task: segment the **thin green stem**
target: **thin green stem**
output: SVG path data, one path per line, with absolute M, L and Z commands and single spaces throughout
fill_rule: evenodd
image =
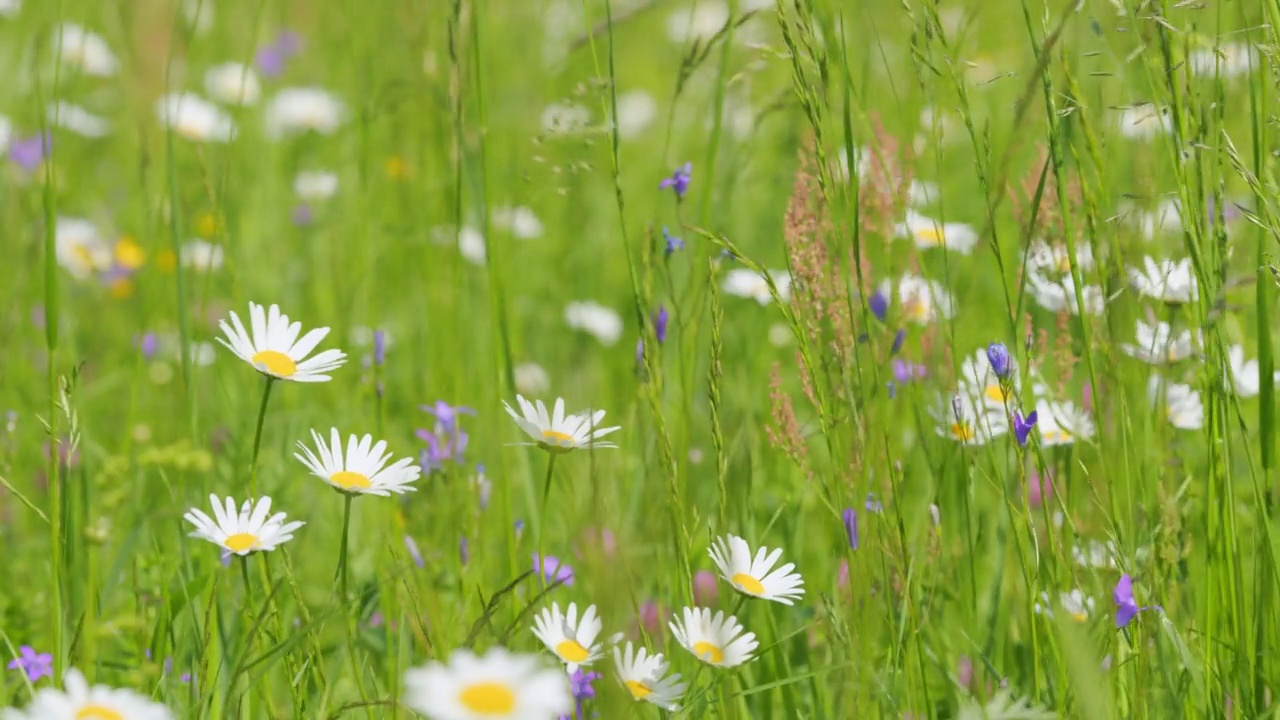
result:
M 338 563 L 334 578 L 339 581 L 339 587 L 341 600 L 344 604 L 348 598 L 348 550 L 349 530 L 353 495 L 344 494 L 344 510 L 341 542 Z
M 257 481 L 257 469 L 262 435 L 269 399 L 275 378 L 268 376 L 265 381 L 262 398 L 257 418 L 250 468 L 250 485 L 251 495 L 256 497 L 258 492 Z
M 550 582 L 544 570 L 545 564 L 544 545 L 545 533 L 544 526 L 553 472 L 557 457 L 557 453 L 549 452 L 549 456 L 542 497 L 542 501 L 538 510 L 537 537 L 538 550 L 537 565 L 536 571 L 544 587 Z

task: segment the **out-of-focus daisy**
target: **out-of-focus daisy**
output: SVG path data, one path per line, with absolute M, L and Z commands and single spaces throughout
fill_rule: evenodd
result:
M 1149 139 L 1159 134 L 1164 134 L 1170 131 L 1172 127 L 1171 117 L 1168 109 L 1149 104 L 1143 104 L 1117 109 L 1116 120 L 1121 134 L 1132 139 Z
M 581 666 L 589 665 L 603 656 L 602 643 L 595 642 L 603 627 L 594 605 L 588 606 L 579 619 L 577 603 L 570 603 L 566 612 L 562 613 L 558 603 L 553 603 L 551 609 L 544 608 L 535 619 L 534 635 L 566 665 L 567 672 L 572 674 Z
M 61 63 L 91 76 L 106 77 L 114 75 L 118 68 L 118 62 L 107 43 L 102 37 L 75 23 L 65 23 L 56 28 L 54 41 Z
M 1087 544 L 1073 546 L 1072 553 L 1076 564 L 1082 567 L 1097 569 L 1107 569 L 1116 567 L 1115 558 L 1117 554 L 1114 544 L 1110 541 L 1103 543 L 1096 540 L 1091 540 Z
M 1189 330 L 1184 330 L 1175 335 L 1168 323 L 1161 321 L 1152 326 L 1140 319 L 1136 324 L 1136 343 L 1130 344 L 1126 343 L 1121 345 L 1122 350 L 1128 354 L 1150 364 L 1158 364 L 1175 363 L 1191 357 L 1194 353 L 1198 344 L 1199 333 L 1194 334 Z
M 345 112 L 345 107 L 341 100 L 326 90 L 316 87 L 295 87 L 280 90 L 269 102 L 265 111 L 265 126 L 268 137 L 275 138 L 311 131 L 324 135 L 333 135 L 341 125 Z
M 964 254 L 971 253 L 979 239 L 976 231 L 967 224 L 952 222 L 943 223 L 930 218 L 913 210 L 908 210 L 904 222 L 898 224 L 895 229 L 895 236 L 912 239 L 918 248 L 927 249 L 940 247 Z
M 682 617 L 668 624 L 677 641 L 687 650 L 704 663 L 723 668 L 734 667 L 750 660 L 758 645 L 754 632 L 746 632 L 735 616 L 726 616 L 723 611 L 716 612 L 713 617 L 711 609 L 685 607 L 682 613 Z
M 543 133 L 550 135 L 561 135 L 579 133 L 587 129 L 590 123 L 590 113 L 588 109 L 576 103 L 558 102 L 547 106 L 543 111 L 541 117 L 541 125 Z
M 255 104 L 261 98 L 261 84 L 257 73 L 252 68 L 239 63 L 229 62 L 213 66 L 207 70 L 204 77 L 205 91 L 215 100 L 229 105 L 246 106 Z
M 804 594 L 803 580 L 799 574 L 794 572 L 794 563 L 788 563 L 774 570 L 774 566 L 782 555 L 782 548 L 771 551 L 763 546 L 753 556 L 750 547 L 744 539 L 733 535 L 717 538 L 709 550 L 709 554 L 719 570 L 722 577 L 740 592 L 753 597 L 790 605 Z
M 170 720 L 174 717 L 168 708 L 132 690 L 112 688 L 100 685 L 90 686 L 81 672 L 75 669 L 67 669 L 63 679 L 63 690 L 45 687 L 37 690 L 31 702 L 24 710 L 10 709 L 3 711 L 4 720 Z
M 1129 203 L 1122 205 L 1119 210 L 1120 215 L 1127 223 L 1136 227 L 1145 239 L 1151 240 L 1160 235 L 1180 232 L 1183 227 L 1181 215 L 1181 204 L 1178 198 L 1165 198 L 1157 203 L 1154 209 L 1146 210 L 1136 207 Z
M 616 121 L 619 137 L 625 140 L 637 137 L 649 127 L 657 115 L 658 107 L 657 103 L 650 94 L 642 90 L 634 90 L 622 94 L 617 97 L 617 117 Z
M 980 349 L 962 361 L 959 388 L 959 392 L 973 402 L 1003 412 L 1007 401 L 1015 391 L 1021 387 L 1017 362 L 1008 364 L 1009 375 L 1004 384 L 994 371 L 985 349 Z
M 101 138 L 110 134 L 111 126 L 108 120 L 91 112 L 83 107 L 63 100 L 60 100 L 47 106 L 47 115 L 49 122 L 56 126 L 88 138 Z
M 753 299 L 763 306 L 773 300 L 765 277 L 751 269 L 743 268 L 735 268 L 726 273 L 722 282 L 722 289 L 727 293 L 734 296 Z M 769 269 L 768 274 L 775 285 L 780 301 L 788 302 L 791 282 L 791 275 L 786 271 Z
M 1068 592 L 1059 593 L 1058 604 L 1068 617 L 1077 622 L 1086 622 L 1096 606 L 1093 598 L 1085 595 L 1080 589 L 1076 588 Z M 1054 617 L 1053 605 L 1048 594 L 1042 591 L 1040 600 L 1035 603 L 1035 611 L 1048 617 Z
M 936 203 L 940 195 L 940 190 L 936 183 L 912 179 L 908 186 L 907 199 L 908 204 L 914 207 L 926 206 Z M 948 247 L 952 249 L 952 238 L 948 235 Z M 962 226 L 972 231 L 971 226 Z
M 707 40 L 723 29 L 730 18 L 729 7 L 722 2 L 711 1 L 695 3 L 691 7 L 677 9 L 669 15 L 667 21 L 667 35 L 672 42 L 683 43 L 690 41 Z
M 565 320 L 570 327 L 590 334 L 606 346 L 613 346 L 621 336 L 623 329 L 623 321 L 616 311 L 593 301 L 578 301 L 567 304 L 564 315 Z
M 1049 277 L 1069 276 L 1072 264 L 1072 258 L 1065 243 L 1055 243 L 1051 244 L 1038 239 L 1032 243 L 1027 255 L 1026 264 L 1027 271 Z M 1077 242 L 1074 262 L 1077 269 L 1082 273 L 1092 270 L 1096 266 L 1091 246 L 1087 242 Z
M 520 427 L 533 439 L 534 443 L 519 443 L 523 445 L 535 445 L 551 452 L 564 453 L 577 449 L 617 448 L 616 444 L 599 439 L 621 428 L 617 426 L 601 428 L 599 424 L 605 415 L 604 410 L 565 415 L 563 398 L 557 398 L 551 415 L 541 400 L 531 403 L 522 396 L 517 394 L 517 401 L 522 413 L 517 413 L 508 403 L 503 402 L 505 409 Z
M 1058 281 L 1051 281 L 1032 273 L 1027 275 L 1027 291 L 1039 306 L 1051 312 L 1058 313 L 1067 312 L 1079 316 L 1081 303 L 1077 299 L 1075 287 L 1071 278 L 1067 275 Z M 1100 315 L 1106 302 L 1101 288 L 1093 285 L 1083 285 L 1081 290 L 1084 300 L 1083 304 L 1085 315 Z
M 253 552 L 269 552 L 293 537 L 293 532 L 305 524 L 301 521 L 285 522 L 286 513 L 270 514 L 272 499 L 264 495 L 256 501 L 246 499 L 237 513 L 234 499 L 230 497 L 221 500 L 215 495 L 209 495 L 214 514 L 213 519 L 199 509 L 192 508 L 183 517 L 197 529 L 189 536 L 203 539 L 215 544 L 236 555 L 245 556 Z
M 92 222 L 82 218 L 60 217 L 56 219 L 55 232 L 55 251 L 58 263 L 78 280 L 84 280 L 111 267 L 113 254 L 111 245 Z
M 347 356 L 337 349 L 326 350 L 308 359 L 307 357 L 330 331 L 328 327 L 313 329 L 299 339 L 301 323 L 291 323 L 275 304 L 265 311 L 262 305 L 250 302 L 250 315 L 252 335 L 246 331 L 235 311 L 230 313 L 230 325 L 225 319 L 218 323 L 227 339 L 216 338 L 225 346 L 260 372 L 273 378 L 303 382 L 323 382 L 332 379 L 326 373 L 343 365 Z
M 955 305 L 952 295 L 941 283 L 929 280 L 907 272 L 896 283 L 896 296 L 904 319 L 915 324 L 926 325 L 938 320 L 952 317 L 955 312 Z M 893 283 L 885 279 L 878 290 L 887 297 L 894 293 Z
M 543 225 L 537 215 L 532 209 L 524 206 L 496 208 L 491 215 L 491 225 L 498 229 L 505 230 L 518 239 L 533 239 L 541 236 L 544 230 Z
M 304 171 L 298 173 L 295 178 L 293 187 L 296 195 L 302 200 L 308 202 L 318 202 L 329 199 L 335 195 L 338 189 L 339 181 L 337 174 L 327 171 Z
M 1258 359 L 1245 359 L 1245 352 L 1242 346 L 1237 344 L 1232 346 L 1228 350 L 1228 367 L 1230 387 L 1237 396 L 1244 398 L 1254 397 L 1260 393 L 1260 372 Z M 1274 375 L 1275 382 L 1280 385 L 1280 371 L 1276 371 Z
M 545 369 L 537 363 L 526 362 L 515 366 L 513 371 L 516 388 L 519 393 L 533 395 L 545 394 L 550 388 L 550 379 Z
M 1192 51 L 1189 55 L 1188 62 L 1193 73 L 1202 76 L 1229 79 L 1247 75 L 1251 69 L 1260 67 L 1259 51 L 1250 44 L 1230 42 L 1216 49 L 1201 49 Z
M 315 476 L 325 481 L 338 491 L 350 495 L 364 494 L 382 496 L 405 493 L 416 489 L 409 485 L 419 479 L 421 470 L 413 457 L 405 457 L 388 466 L 387 462 L 394 456 L 387 451 L 388 443 L 382 440 L 374 444 L 372 435 L 367 434 L 362 437 L 350 434 L 344 454 L 340 432 L 333 427 L 328 444 L 314 428 L 311 433 L 316 450 L 314 452 L 300 440 L 297 444 L 301 452 L 294 454 Z
M 447 664 L 435 662 L 406 671 L 404 701 L 410 708 L 435 720 L 549 720 L 573 712 L 574 704 L 567 674 L 558 668 L 545 668 L 537 656 L 511 653 L 498 646 L 480 657 L 465 649 L 454 651 Z
M 183 267 L 189 268 L 201 272 L 212 272 L 222 268 L 224 260 L 224 253 L 221 245 L 198 239 L 193 239 L 184 244 L 180 250 L 180 261 Z
M 1056 402 L 1041 399 L 1036 406 L 1039 432 L 1043 446 L 1051 446 L 1071 444 L 1079 440 L 1091 440 L 1096 432 L 1092 418 L 1085 412 L 1070 401 Z
M 483 266 L 487 258 L 487 245 L 484 235 L 477 229 L 468 225 L 459 229 L 457 239 L 459 251 L 463 258 L 475 265 Z
M 1163 259 L 1157 263 L 1149 256 L 1144 258 L 1142 271 L 1131 267 L 1128 272 L 1132 286 L 1141 294 L 1170 304 L 1181 304 L 1191 302 L 1198 298 L 1198 289 L 1197 282 L 1190 258 L 1174 261 Z
M 677 673 L 667 676 L 669 665 L 661 653 L 650 654 L 643 646 L 636 652 L 629 640 L 624 649 L 614 646 L 613 651 L 616 671 L 618 679 L 630 693 L 633 699 L 650 703 L 671 712 L 679 711 L 679 700 L 687 688 L 687 683 L 680 683 L 681 675 Z
M 966 445 L 980 445 L 1008 432 L 1009 428 L 1008 418 L 1005 411 L 975 401 L 963 395 L 955 395 L 947 402 L 940 402 L 930 410 L 938 425 L 936 430 L 939 435 Z
M 0 0 L 0 17 L 12 18 L 18 15 L 22 6 L 22 0 Z
M 185 92 L 167 94 L 158 100 L 156 106 L 157 117 L 164 126 L 183 138 L 195 142 L 228 142 L 236 136 L 236 129 L 233 120 L 217 106 L 194 93 Z
M 1148 395 L 1152 405 L 1157 405 L 1163 396 L 1164 416 L 1174 427 L 1186 430 L 1197 430 L 1203 427 L 1204 411 L 1199 392 L 1185 384 L 1164 382 L 1160 377 L 1152 376 L 1148 382 Z
M 211 343 L 205 342 L 194 342 L 189 344 L 188 349 L 188 354 L 192 363 L 197 366 L 203 367 L 211 365 L 216 360 L 216 349 Z

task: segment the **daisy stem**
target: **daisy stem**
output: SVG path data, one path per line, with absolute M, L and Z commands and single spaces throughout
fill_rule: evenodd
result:
M 538 512 L 537 534 L 538 554 L 536 571 L 544 587 L 554 580 L 554 576 L 548 580 L 545 569 L 546 565 L 544 550 L 544 541 L 545 535 L 544 526 L 552 477 L 557 455 L 553 453 L 547 453 L 549 457 L 546 476 L 544 482 L 544 490 L 541 503 Z
M 349 526 L 353 496 L 348 494 L 344 496 L 344 510 L 342 534 L 337 572 L 342 602 L 347 602 L 348 580 L 348 548 Z
M 257 466 L 266 412 L 271 391 L 274 381 L 274 377 L 267 377 L 257 418 L 252 455 L 250 469 L 251 481 L 251 495 L 257 497 Z

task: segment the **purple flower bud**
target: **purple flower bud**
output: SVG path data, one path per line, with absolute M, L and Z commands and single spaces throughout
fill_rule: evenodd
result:
M 896 355 L 901 349 L 906 337 L 906 331 L 902 329 L 899 329 L 896 334 L 890 351 L 890 356 Z
M 9 159 L 27 172 L 31 172 L 37 169 L 51 150 L 52 136 L 48 133 L 43 133 L 16 140 L 9 146 Z
M 718 584 L 715 574 L 707 570 L 699 570 L 695 575 L 693 581 L 693 592 L 695 604 L 704 607 L 714 605 L 718 600 Z
M 883 322 L 887 315 L 889 301 L 885 294 L 877 290 L 873 292 L 869 299 L 868 304 L 869 309 L 877 319 Z
M 149 332 L 144 334 L 139 338 L 138 343 L 139 348 L 144 358 L 149 359 L 155 356 L 158 348 L 158 339 L 155 333 Z
M 654 319 L 654 324 L 655 336 L 659 343 L 664 343 L 667 335 L 669 319 L 669 314 L 664 305 L 660 307 Z
M 1011 368 L 1011 358 L 1007 348 L 1003 343 L 995 342 L 990 344 L 987 350 L 987 357 L 992 368 L 997 377 L 1004 379 L 1010 376 Z
M 852 508 L 846 508 L 843 513 L 843 521 L 849 546 L 853 550 L 857 550 L 859 546 L 859 541 L 858 518 L 856 510 Z
M 374 365 L 379 366 L 384 365 L 386 344 L 384 331 L 380 330 L 375 330 L 373 335 L 374 351 Z

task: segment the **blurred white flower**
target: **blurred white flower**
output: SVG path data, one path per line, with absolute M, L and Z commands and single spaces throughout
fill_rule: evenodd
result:
M 336 194 L 339 186 L 339 179 L 336 173 L 326 171 L 301 171 L 295 178 L 293 188 L 296 195 L 305 202 L 317 202 L 329 199 Z
M 789 344 L 793 339 L 793 334 L 790 326 L 783 323 L 774 323 L 769 328 L 768 333 L 768 337 L 770 344 L 776 347 L 783 347 Z
M 469 225 L 461 228 L 458 232 L 458 245 L 461 255 L 472 264 L 479 265 L 485 265 L 487 255 L 485 238 L 479 230 Z
M 1149 139 L 1158 134 L 1164 134 L 1170 131 L 1172 127 L 1172 123 L 1168 109 L 1149 104 L 1143 104 L 1135 106 L 1120 108 L 1116 111 L 1116 121 L 1122 135 L 1132 139 Z
M 1228 350 L 1228 367 L 1230 386 L 1233 392 L 1241 398 L 1254 397 L 1260 393 L 1260 371 L 1258 359 L 1246 359 L 1244 348 L 1239 344 L 1231 346 Z M 1273 375 L 1276 383 L 1280 385 L 1280 370 Z
M 1065 243 L 1050 244 L 1042 240 L 1037 240 L 1032 242 L 1026 258 L 1026 268 L 1028 272 L 1051 276 L 1068 276 L 1071 270 L 1072 260 Z M 1085 242 L 1076 242 L 1075 266 L 1081 273 L 1091 270 L 1096 266 L 1091 246 Z
M 1116 567 L 1115 558 L 1117 554 L 1114 544 L 1110 541 L 1103 543 L 1092 539 L 1086 546 L 1077 545 L 1072 548 L 1073 557 L 1077 565 L 1088 568 L 1101 569 L 1108 569 Z
M 1090 415 L 1069 401 L 1053 402 L 1042 399 L 1036 404 L 1037 420 L 1036 428 L 1039 432 L 1042 443 L 1046 447 L 1072 444 L 1079 440 L 1091 440 L 1096 432 L 1094 423 Z
M 1136 324 L 1136 344 L 1121 344 L 1122 350 L 1131 356 L 1153 365 L 1175 363 L 1188 358 L 1194 353 L 1199 341 L 1199 331 L 1194 334 L 1189 330 L 1184 330 L 1175 336 L 1169 324 L 1162 321 L 1151 325 L 1139 319 Z
M 13 136 L 13 125 L 11 120 L 4 116 L 0 115 L 0 154 L 7 152 Z
M 93 76 L 106 77 L 114 75 L 118 68 L 118 61 L 103 38 L 74 23 L 64 23 L 55 30 L 54 42 L 61 63 Z
M 571 134 L 581 132 L 587 128 L 590 122 L 590 112 L 583 106 L 571 103 L 553 103 L 545 108 L 541 116 L 542 131 L 546 134 L 551 135 Z
M 526 206 L 496 208 L 491 215 L 491 221 L 494 228 L 509 232 L 515 237 L 521 239 L 533 239 L 539 237 L 543 234 L 543 225 L 534 211 Z
M 533 395 L 546 393 L 549 388 L 549 377 L 544 368 L 536 363 L 526 362 L 516 366 L 513 370 L 515 386 L 519 393 Z
M 763 306 L 773 301 L 765 276 L 747 268 L 735 268 L 726 273 L 722 282 L 722 289 L 727 293 L 734 296 L 753 299 Z M 791 282 L 790 273 L 784 270 L 768 270 L 768 276 L 773 282 L 781 302 L 788 302 Z
M 963 254 L 970 254 L 979 240 L 977 232 L 968 224 L 952 222 L 942 223 L 912 210 L 908 210 L 904 221 L 895 226 L 895 237 L 912 239 L 919 249 L 943 248 Z
M 1154 375 L 1149 378 L 1148 387 L 1148 395 L 1153 406 L 1158 403 L 1162 394 L 1164 401 L 1164 416 L 1176 428 L 1187 430 L 1195 430 L 1203 427 L 1204 411 L 1199 393 L 1188 385 L 1176 383 L 1166 383 L 1159 377 Z
M 78 280 L 85 280 L 100 271 L 106 270 L 111 266 L 113 257 L 112 245 L 100 232 L 96 225 L 86 219 L 69 217 L 60 217 L 56 219 L 55 232 L 55 252 L 59 264 Z
M 336 132 L 343 120 L 345 108 L 341 100 L 324 89 L 313 87 L 295 87 L 280 90 L 269 102 L 265 111 L 265 124 L 268 137 L 275 138 L 311 131 L 324 135 L 330 135 Z
M 1172 234 L 1181 232 L 1183 228 L 1181 217 L 1180 200 L 1173 198 L 1167 198 L 1157 203 L 1155 209 L 1150 211 L 1141 210 L 1128 203 L 1121 206 L 1119 212 L 1129 224 L 1136 226 L 1144 237 L 1149 240 L 1166 233 Z
M 182 6 L 183 15 L 191 30 L 196 36 L 203 36 L 212 28 L 214 17 L 214 6 L 215 0 L 184 0 Z
M 14 17 L 20 12 L 22 5 L 22 0 L 0 0 L 0 16 L 10 18 Z
M 937 424 L 936 431 L 939 436 L 946 437 L 965 445 L 981 445 L 1008 432 L 1008 418 L 1003 408 L 997 408 L 982 404 L 962 395 L 954 395 L 949 398 L 942 398 L 930 408 L 930 412 Z
M 207 70 L 204 79 L 206 92 L 216 101 L 231 105 L 253 105 L 261 98 L 261 84 L 257 73 L 252 68 L 239 63 L 229 62 L 213 66 Z
M 1258 50 L 1252 45 L 1231 42 L 1223 45 L 1218 49 L 1203 49 L 1192 51 L 1187 60 L 1193 73 L 1200 76 L 1215 77 L 1230 79 L 1246 75 L 1254 68 L 1260 68 L 1260 60 Z
M 180 260 L 183 267 L 192 269 L 199 272 L 209 272 L 221 269 L 224 258 L 223 249 L 220 245 L 199 239 L 193 239 L 184 244 L 180 250 Z
M 172 129 L 175 134 L 194 142 L 227 142 L 235 137 L 236 129 L 233 120 L 214 104 L 195 94 L 186 92 L 166 94 L 157 101 L 156 110 L 159 121 L 167 128 Z
M 910 183 L 908 189 L 908 203 L 912 206 L 921 206 L 933 204 L 937 202 L 940 195 L 940 191 L 937 184 L 932 182 L 913 180 Z
M 215 346 L 210 342 L 194 342 L 189 345 L 189 355 L 191 362 L 198 366 L 207 366 L 212 364 L 216 358 L 216 353 Z
M 1198 287 L 1190 258 L 1174 261 L 1163 259 L 1158 263 L 1147 255 L 1142 270 L 1132 268 L 1128 270 L 1131 284 L 1140 294 L 1172 304 L 1181 304 L 1191 302 L 1198 298 Z
M 658 109 L 657 103 L 650 94 L 642 90 L 635 90 L 619 95 L 616 100 L 617 104 L 617 130 L 621 139 L 632 139 L 638 136 L 649 127 L 657 115 Z
M 54 125 L 88 138 L 99 138 L 107 136 L 111 130 L 110 123 L 104 118 L 90 112 L 81 106 L 61 100 L 51 104 L 47 107 L 47 118 Z
M 1027 273 L 1027 290 L 1041 307 L 1053 313 L 1069 312 L 1076 315 L 1080 314 L 1080 303 L 1077 299 L 1074 283 L 1070 277 L 1064 277 L 1058 281 L 1050 281 L 1034 273 Z M 1102 288 L 1091 285 L 1082 285 L 1084 313 L 1090 315 L 1102 314 L 1105 299 Z
M 565 320 L 571 328 L 581 330 L 590 334 L 606 346 L 613 346 L 621 336 L 623 329 L 623 321 L 616 311 L 592 301 L 578 301 L 569 303 L 565 310 Z
M 677 43 L 684 43 L 691 40 L 708 40 L 722 29 L 730 18 L 729 7 L 722 2 L 704 0 L 690 7 L 677 9 L 667 18 L 667 35 L 670 40 Z
M 946 319 L 955 315 L 955 304 L 951 293 L 939 282 L 926 279 L 911 273 L 905 273 L 897 282 L 896 296 L 904 319 L 917 324 L 929 324 L 938 319 Z M 884 280 L 879 287 L 880 292 L 887 297 L 893 296 L 893 288 L 890 280 Z

